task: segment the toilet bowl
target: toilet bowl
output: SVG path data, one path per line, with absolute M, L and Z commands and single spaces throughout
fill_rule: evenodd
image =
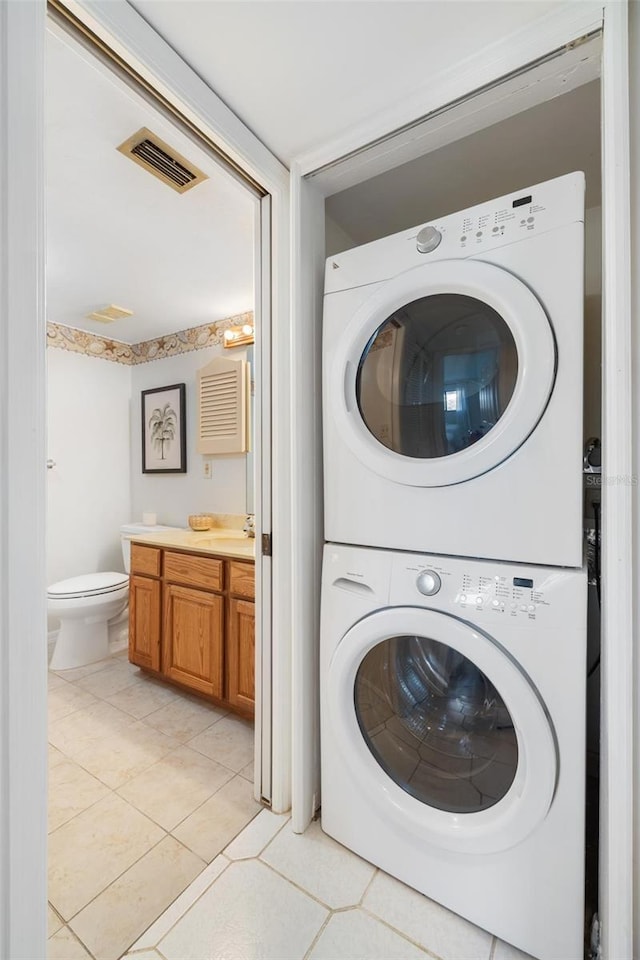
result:
M 141 534 L 176 529 L 165 525 L 151 525 L 134 523 L 121 526 L 120 533 L 123 561 L 125 572 L 110 572 L 94 573 L 60 581 L 48 587 L 48 616 L 60 619 L 60 627 L 50 664 L 51 670 L 64 670 L 87 665 L 107 657 L 109 652 L 109 624 L 123 613 L 128 603 L 131 538 Z
M 48 615 L 59 618 L 61 624 L 50 665 L 51 670 L 64 670 L 86 665 L 104 658 L 109 654 L 108 627 L 109 621 L 120 616 L 128 602 L 129 575 L 119 572 L 105 572 L 75 577 L 52 584 L 48 589 Z

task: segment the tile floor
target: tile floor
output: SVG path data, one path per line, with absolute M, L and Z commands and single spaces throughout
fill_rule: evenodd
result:
M 521 960 L 529 960 L 525 955 L 393 879 L 327 837 L 316 822 L 301 837 L 293 834 L 288 816 L 277 816 L 265 808 L 224 850 L 158 920 L 135 942 L 124 960 L 354 960 Z
M 259 807 L 252 798 L 252 731 L 250 725 L 148 678 L 120 656 L 89 668 L 50 676 L 50 859 L 49 960 L 326 960 L 528 960 L 527 956 L 393 879 L 326 836 L 316 822 L 302 836 L 294 835 L 288 818 Z
M 263 808 L 253 800 L 253 725 L 157 681 L 129 663 L 125 652 L 79 670 L 49 673 L 49 960 L 117 960 Z

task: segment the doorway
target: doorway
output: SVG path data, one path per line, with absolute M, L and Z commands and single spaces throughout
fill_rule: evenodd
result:
M 269 570 L 249 533 L 270 531 L 268 424 L 261 405 L 269 370 L 253 361 L 268 338 L 262 236 L 269 228 L 265 199 L 130 83 L 60 25 L 50 21 L 47 32 L 47 155 L 48 513 L 49 646 L 55 668 L 49 671 L 49 914 L 50 950 L 119 957 L 271 798 Z M 107 655 L 73 658 L 61 652 L 76 601 L 93 605 L 84 632 L 93 631 L 103 597 L 91 588 L 107 571 L 118 578 L 115 595 L 129 572 L 129 610 L 110 610 Z M 242 423 L 234 454 L 204 445 L 203 381 L 214 365 L 238 369 L 237 417 Z M 152 422 L 157 409 L 163 417 L 159 443 L 155 443 Z M 227 392 L 216 424 L 229 419 Z M 174 180 L 195 177 L 181 193 Z M 260 641 L 254 652 L 255 621 Z

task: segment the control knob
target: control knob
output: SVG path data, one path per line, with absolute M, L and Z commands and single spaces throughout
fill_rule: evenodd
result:
M 424 570 L 417 576 L 416 585 L 420 593 L 426 596 L 432 596 L 438 593 L 441 587 L 441 580 L 438 574 L 432 570 Z
M 416 244 L 418 252 L 423 253 L 429 253 L 438 247 L 441 241 L 442 237 L 441 233 L 434 226 L 426 226 L 419 231 L 416 240 Z

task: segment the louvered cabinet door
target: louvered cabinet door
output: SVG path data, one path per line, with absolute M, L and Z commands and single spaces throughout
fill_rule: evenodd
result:
M 216 358 L 198 372 L 198 428 L 197 451 L 204 455 L 243 453 L 247 451 L 247 413 L 248 365 L 246 361 Z
M 201 590 L 165 583 L 164 590 L 164 618 L 163 671 L 167 677 L 206 695 L 221 698 L 223 693 L 224 600 L 222 596 Z
M 159 672 L 161 663 L 160 651 L 161 637 L 161 581 L 141 576 L 131 576 L 129 598 L 129 661 L 142 667 Z
M 228 676 L 227 699 L 231 704 L 252 715 L 255 707 L 255 604 L 249 601 L 231 598 L 229 602 L 229 626 L 227 638 Z

